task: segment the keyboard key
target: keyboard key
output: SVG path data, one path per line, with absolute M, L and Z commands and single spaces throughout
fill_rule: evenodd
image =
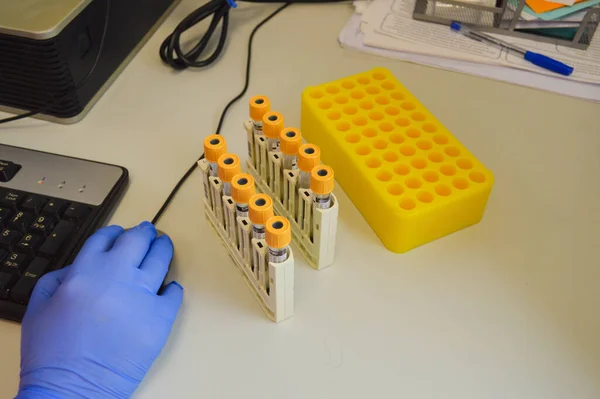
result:
M 25 270 L 29 262 L 29 257 L 25 254 L 13 252 L 10 255 L 3 264 L 5 270 L 13 271 L 21 275 Z
M 0 298 L 4 299 L 5 298 L 7 297 L 8 291 L 12 286 L 17 277 L 16 275 L 7 272 L 3 272 L 1 273 L 0 274 Z
M 3 227 L 5 227 L 8 223 L 12 215 L 12 211 L 10 209 L 6 208 L 0 208 L 0 228 Z
M 25 199 L 21 206 L 21 208 L 28 212 L 35 213 L 33 214 L 39 215 L 46 202 L 46 198 L 42 196 L 32 194 Z
M 9 226 L 22 232 L 22 233 L 26 233 L 28 228 L 32 223 L 35 218 L 35 215 L 19 211 L 15 215 L 9 222 Z
M 90 213 L 91 209 L 86 205 L 82 204 L 72 203 L 66 210 L 64 214 L 65 218 L 73 220 L 80 221 L 84 218 Z
M 39 278 L 45 273 L 49 266 L 49 260 L 41 258 L 35 258 L 28 267 L 23 275 L 19 280 L 11 291 L 11 298 L 16 302 L 26 304 L 29 300 L 32 291 Z
M 7 250 L 12 251 L 15 245 L 20 241 L 21 235 L 18 231 L 7 228 L 2 230 L 0 234 L 0 248 L 3 248 Z
M 67 202 L 63 200 L 59 199 L 51 199 L 44 207 L 42 211 L 44 213 L 43 214 L 52 216 L 60 218 L 60 215 L 61 217 L 63 211 L 67 205 Z
M 7 182 L 11 180 L 16 174 L 20 170 L 21 166 L 12 162 L 8 161 L 0 160 L 0 182 Z
M 39 236 L 30 234 L 27 234 L 22 237 L 20 241 L 17 245 L 17 249 L 19 252 L 23 252 L 31 255 L 35 255 L 35 251 L 41 244 L 43 239 Z
M 6 191 L 0 198 L 0 206 L 16 209 L 23 200 L 26 194 L 13 191 Z
M 52 257 L 56 255 L 62 247 L 64 243 L 70 236 L 72 232 L 74 232 L 76 226 L 74 222 L 66 221 L 60 221 L 57 225 L 53 231 L 40 248 L 39 251 L 41 254 Z
M 34 220 L 29 229 L 30 233 L 37 233 L 46 236 L 52 231 L 56 223 L 56 219 L 51 216 L 39 216 Z

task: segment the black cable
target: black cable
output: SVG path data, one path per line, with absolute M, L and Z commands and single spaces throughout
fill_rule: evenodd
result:
M 97 55 L 91 68 L 81 81 L 72 89 L 63 94 L 55 98 L 46 105 L 39 109 L 3 119 L 0 119 L 0 124 L 7 123 L 27 118 L 48 111 L 55 105 L 62 100 L 76 93 L 88 80 L 94 72 L 97 66 L 104 47 L 109 22 L 110 12 L 111 0 L 105 0 L 106 4 L 106 7 L 104 24 Z
M 226 115 L 230 107 L 242 97 L 244 96 L 249 86 L 250 72 L 253 40 L 256 33 L 261 27 L 291 4 L 292 3 L 285 3 L 284 5 L 278 8 L 272 13 L 260 22 L 252 31 L 249 38 L 246 66 L 245 79 L 245 83 L 240 93 L 236 96 L 226 105 L 221 114 L 215 134 L 220 134 Z M 186 172 L 175 186 L 161 207 L 152 220 L 152 224 L 156 224 L 159 220 L 180 188 L 197 167 L 197 160 Z M 204 158 L 204 153 L 197 159 L 200 160 Z
M 160 56 L 164 63 L 176 70 L 183 70 L 187 68 L 200 68 L 208 66 L 218 59 L 224 48 L 228 32 L 229 24 L 229 12 L 232 6 L 236 7 L 235 0 L 210 0 L 210 1 L 187 16 L 162 43 L 160 49 Z M 212 16 L 209 27 L 193 48 L 186 52 L 182 51 L 181 35 L 202 21 Z M 213 52 L 203 60 L 198 60 L 205 52 L 211 38 L 217 29 L 220 22 L 221 24 L 221 30 L 217 45 Z M 292 0 L 287 3 L 307 3 L 311 4 L 341 2 L 349 0 Z M 241 0 L 241 1 L 253 3 L 281 3 L 284 1 L 278 0 Z

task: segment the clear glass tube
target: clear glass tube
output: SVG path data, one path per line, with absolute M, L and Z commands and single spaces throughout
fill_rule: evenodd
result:
M 236 203 L 236 212 L 237 216 L 242 217 L 247 217 L 248 215 L 248 204 L 242 204 Z
M 287 258 L 288 254 L 287 247 L 283 248 L 273 248 L 269 247 L 268 252 L 268 258 L 269 262 L 274 263 L 281 263 L 288 259 Z
M 317 194 L 319 195 L 314 195 L 314 199 L 313 200 L 317 209 L 328 209 L 330 208 L 332 203 L 331 198 L 331 194 L 327 194 L 323 195 Z
M 266 226 L 262 225 L 253 224 L 253 230 L 252 228 L 253 238 L 258 239 L 265 239 L 265 227 Z

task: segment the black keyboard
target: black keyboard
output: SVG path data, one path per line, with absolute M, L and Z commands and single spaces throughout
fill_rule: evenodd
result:
M 128 181 L 128 171 L 122 167 L 8 146 L 0 145 L 0 318 L 20 321 L 24 315 L 31 293 L 37 282 L 44 274 L 61 268 L 71 263 L 83 243 L 101 224 L 115 206 Z

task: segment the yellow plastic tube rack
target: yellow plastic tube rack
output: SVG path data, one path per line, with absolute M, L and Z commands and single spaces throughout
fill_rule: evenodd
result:
M 247 284 L 269 318 L 276 322 L 282 321 L 292 316 L 294 312 L 294 255 L 289 245 L 291 240 L 291 230 L 287 221 L 274 217 L 272 208 L 269 208 L 269 199 L 262 194 L 255 194 L 255 186 L 253 177 L 246 173 L 241 173 L 239 158 L 234 154 L 227 153 L 225 139 L 217 135 L 210 135 L 205 140 L 205 158 L 197 162 L 201 171 L 205 188 L 204 205 L 205 215 L 242 274 Z M 251 219 L 260 224 L 253 223 Z
M 301 130 L 307 139 L 321 148 L 324 161 L 336 170 L 336 179 L 387 248 L 394 252 L 404 252 L 480 221 L 493 185 L 493 175 L 385 68 L 377 68 L 369 71 L 318 86 L 306 88 L 302 96 Z
M 339 208 L 337 199 L 332 192 L 334 181 L 333 169 L 321 165 L 319 147 L 312 145 L 302 145 L 302 134 L 299 129 L 284 126 L 284 117 L 280 113 L 271 111 L 271 106 L 268 98 L 264 96 L 254 96 L 249 101 L 250 119 L 244 122 L 248 144 L 248 154 L 247 167 L 249 172 L 254 178 L 258 190 L 269 195 L 273 200 L 275 213 L 286 217 L 290 223 L 294 241 L 311 266 L 319 270 L 332 265 L 334 258 Z

